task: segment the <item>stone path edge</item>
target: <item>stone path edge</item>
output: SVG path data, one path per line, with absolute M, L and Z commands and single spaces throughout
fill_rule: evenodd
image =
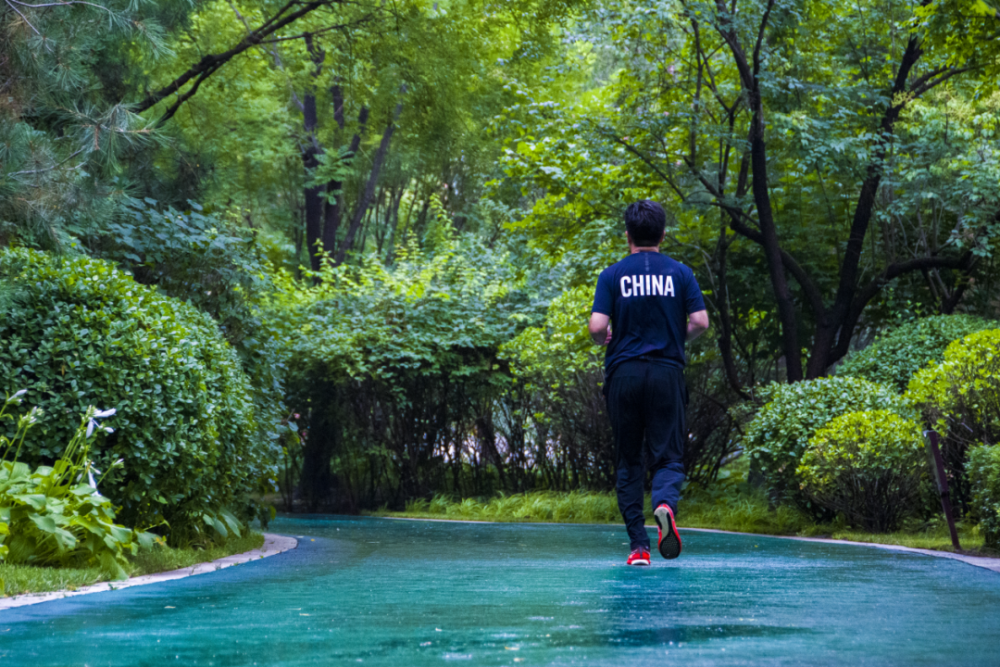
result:
M 882 549 L 913 553 L 934 557 L 952 559 L 974 566 L 1000 573 L 1000 558 L 971 556 L 949 552 L 870 542 L 862 542 L 832 539 L 782 535 L 772 535 L 702 528 L 679 527 L 679 530 L 684 531 L 742 535 L 766 538 L 784 539 L 809 542 L 836 544 L 878 548 Z M 487 521 L 383 516 L 374 518 L 380 518 L 393 520 L 443 522 L 476 523 L 498 523 Z M 560 524 L 552 522 L 522 522 L 535 524 L 548 523 L 555 525 L 616 525 L 614 524 L 586 524 L 572 523 Z M 646 527 L 656 527 L 654 523 Z
M 207 573 L 276 555 L 298 547 L 298 540 L 292 537 L 265 533 L 263 546 L 257 549 L 180 569 L 135 577 L 122 581 L 102 582 L 70 591 L 60 591 L 41 593 L 29 593 L 0 599 L 0 611 L 65 598 L 112 590 L 116 590 L 180 579 Z
M 824 538 L 770 535 L 698 528 L 683 528 L 679 530 L 716 533 L 748 535 L 757 537 L 776 538 L 819 543 L 861 546 L 912 553 L 955 560 L 974 566 L 1000 573 L 1000 558 L 972 556 L 950 552 L 870 542 L 862 542 Z

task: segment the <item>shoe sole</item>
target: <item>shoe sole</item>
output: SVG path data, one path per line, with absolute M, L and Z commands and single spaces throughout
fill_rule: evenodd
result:
M 640 559 L 627 564 L 630 566 L 650 566 L 650 561 L 645 559 Z
M 661 554 L 665 559 L 675 559 L 681 554 L 681 542 L 671 515 L 669 511 L 664 507 L 659 507 L 654 512 L 654 517 L 660 530 L 660 539 L 658 542 L 658 547 Z

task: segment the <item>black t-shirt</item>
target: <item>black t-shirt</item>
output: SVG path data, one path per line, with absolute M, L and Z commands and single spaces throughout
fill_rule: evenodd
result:
M 607 349 L 605 361 L 606 378 L 610 378 L 616 366 L 625 361 L 641 358 L 653 363 L 680 368 L 685 366 L 684 349 L 688 315 L 705 309 L 702 293 L 691 269 L 671 258 L 658 252 L 642 251 L 631 255 L 604 270 L 599 276 L 592 311 L 610 316 L 612 325 L 613 337 Z

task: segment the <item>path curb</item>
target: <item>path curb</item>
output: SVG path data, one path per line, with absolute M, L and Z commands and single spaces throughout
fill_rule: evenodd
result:
M 690 528 L 678 527 L 683 531 L 691 531 L 754 536 L 785 539 L 809 542 L 872 547 L 888 550 L 898 551 L 956 560 L 971 565 L 1000 573 L 1000 559 L 996 558 L 971 556 L 949 552 L 870 542 L 863 542 L 825 538 L 818 538 L 795 536 L 770 535 L 750 533 L 744 533 L 714 529 Z
M 112 590 L 116 590 L 180 579 L 207 573 L 276 555 L 297 548 L 298 541 L 291 537 L 265 533 L 263 547 L 250 551 L 176 570 L 135 577 L 122 581 L 103 582 L 83 587 L 73 591 L 59 591 L 43 593 L 30 593 L 0 599 L 0 611 L 65 598 Z

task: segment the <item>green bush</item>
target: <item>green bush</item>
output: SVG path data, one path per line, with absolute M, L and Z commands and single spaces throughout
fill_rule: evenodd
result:
M 972 488 L 972 504 L 974 516 L 980 523 L 986 547 L 1000 549 L 1000 445 L 981 445 L 971 449 L 967 467 Z
M 203 212 L 198 204 L 189 201 L 190 209 L 183 211 L 161 206 L 149 198 L 143 201 L 128 198 L 119 215 L 101 218 L 83 231 L 82 239 L 90 256 L 111 261 L 131 274 L 137 282 L 154 286 L 168 296 L 184 300 L 212 317 L 225 339 L 235 350 L 251 383 L 255 417 L 265 437 L 276 439 L 284 410 L 277 344 L 264 330 L 257 306 L 273 288 L 256 230 L 246 227 L 233 210 L 217 215 Z
M 947 315 L 919 319 L 899 327 L 887 334 L 878 338 L 868 347 L 849 356 L 839 367 L 836 374 L 841 377 L 861 377 L 868 380 L 898 387 L 900 391 L 904 390 L 912 376 L 931 362 L 939 362 L 943 357 L 946 348 L 953 341 L 975 332 L 983 330 L 996 324 L 978 317 L 963 315 Z
M 942 434 L 966 444 L 978 443 L 995 444 L 1000 440 L 1000 328 L 975 333 L 953 342 L 946 349 L 941 363 L 924 369 L 915 375 L 909 383 L 908 394 L 911 401 L 922 409 L 926 418 Z
M 94 469 L 88 458 L 90 441 L 97 431 L 111 430 L 97 424 L 96 419 L 110 416 L 114 411 L 98 412 L 92 406 L 88 409 L 63 454 L 52 466 L 40 466 L 33 471 L 28 465 L 17 460 L 29 428 L 37 423 L 42 411 L 35 408 L 15 420 L 6 412 L 10 405 L 20 405 L 22 391 L 9 398 L 0 409 L 0 421 L 15 421 L 13 438 L 0 435 L 0 561 L 18 564 L 70 567 L 99 567 L 108 576 L 121 579 L 127 578 L 124 568 L 126 554 L 136 555 L 140 541 L 148 547 L 153 545 L 153 535 L 131 530 L 115 523 L 115 510 L 110 501 L 99 493 Z
M 773 499 L 793 501 L 823 519 L 831 517 L 801 493 L 795 472 L 810 438 L 821 428 L 834 419 L 849 412 L 884 409 L 909 419 L 916 418 L 916 413 L 905 399 L 898 394 L 893 387 L 874 383 L 863 379 L 834 377 L 800 382 L 789 385 L 775 383 L 764 389 L 764 397 L 767 402 L 748 426 L 744 439 L 744 446 L 751 458 L 752 468 L 762 474 L 768 485 Z
M 77 416 L 93 403 L 117 409 L 117 432 L 95 441 L 95 464 L 102 469 L 121 458 L 125 464 L 107 478 L 106 493 L 121 509 L 119 518 L 129 526 L 146 527 L 169 523 L 171 543 L 182 543 L 218 531 L 219 510 L 239 502 L 274 472 L 269 442 L 258 435 L 247 380 L 232 349 L 223 341 L 211 319 L 187 304 L 158 294 L 154 289 L 142 286 L 109 263 L 85 258 L 56 258 L 29 250 L 9 250 L 0 254 L 0 280 L 6 281 L 10 295 L 0 305 L 0 391 L 26 387 L 29 398 L 47 414 L 35 437 L 24 445 L 21 459 L 33 466 L 52 463 L 75 432 Z
M 907 395 L 910 401 L 922 411 L 925 422 L 933 426 L 942 437 L 941 447 L 952 488 L 952 496 L 961 512 L 973 511 L 972 492 L 966 472 L 967 455 L 970 447 L 977 444 L 997 444 L 1000 440 L 1000 328 L 974 333 L 949 345 L 944 354 L 944 360 L 917 373 L 909 384 Z
M 317 276 L 301 281 L 279 271 L 268 320 L 273 337 L 282 342 L 290 408 L 302 418 L 296 425 L 308 434 L 300 448 L 290 437 L 285 493 L 297 478 L 300 495 L 309 510 L 353 511 L 385 505 L 401 510 L 405 500 L 443 490 L 463 495 L 491 495 L 500 479 L 502 488 L 524 488 L 518 483 L 533 472 L 524 463 L 526 448 L 518 444 L 504 451 L 501 438 L 514 443 L 501 429 L 516 420 L 501 419 L 512 412 L 502 393 L 508 383 L 496 357 L 498 346 L 535 318 L 539 305 L 534 303 L 509 253 L 473 240 L 461 243 L 442 236 L 435 254 L 422 251 L 412 242 L 397 247 L 394 263 L 388 267 L 374 257 L 363 258 L 360 264 L 325 265 Z M 471 475 L 469 445 L 474 445 L 481 467 Z
M 833 419 L 810 439 L 797 470 L 803 493 L 813 502 L 833 514 L 842 514 L 853 525 L 874 532 L 890 532 L 898 529 L 904 518 L 920 513 L 922 492 L 928 472 L 925 448 L 920 425 L 886 409 L 849 413 Z

